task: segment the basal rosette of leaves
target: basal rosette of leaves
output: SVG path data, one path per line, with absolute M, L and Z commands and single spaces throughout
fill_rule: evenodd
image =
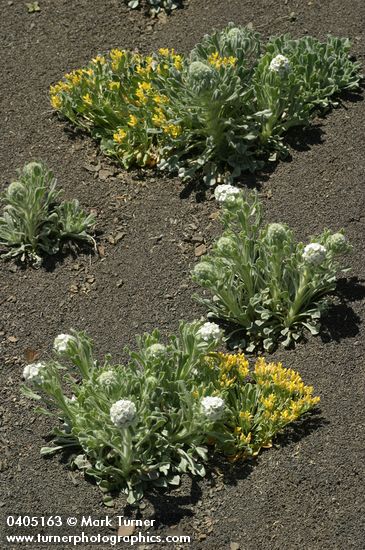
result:
M 249 372 L 248 363 L 243 355 L 232 355 L 215 352 L 222 341 L 222 331 L 213 323 L 194 322 L 189 324 L 181 323 L 178 336 L 171 336 L 166 344 L 162 344 L 158 330 L 138 338 L 138 351 L 130 352 L 128 365 L 114 365 L 108 355 L 101 364 L 94 359 L 92 341 L 83 333 L 61 334 L 55 340 L 54 346 L 57 356 L 56 360 L 26 365 L 23 375 L 27 383 L 21 388 L 24 394 L 39 403 L 38 411 L 56 418 L 60 424 L 53 430 L 54 445 L 41 450 L 42 456 L 68 450 L 71 465 L 95 479 L 103 492 L 106 504 L 111 504 L 111 490 L 122 490 L 127 494 L 129 503 L 140 501 L 146 489 L 179 485 L 181 474 L 188 473 L 197 476 L 205 476 L 204 464 L 208 458 L 207 444 L 214 444 L 217 451 L 223 452 L 232 460 L 255 455 L 263 445 L 268 446 L 276 433 L 316 405 L 319 399 L 312 397 L 312 388 L 304 386 L 299 376 L 281 366 L 258 361 L 254 372 Z
M 317 111 L 336 104 L 333 98 L 342 90 L 355 90 L 360 80 L 359 65 L 349 58 L 350 40 L 330 37 L 323 43 L 309 36 L 294 41 L 287 35 L 272 38 L 266 45 L 258 34 L 250 29 L 230 24 L 227 28 L 204 37 L 187 58 L 164 48 L 148 56 L 122 50 L 112 50 L 108 56 L 97 56 L 86 68 L 75 71 L 65 76 L 64 80 L 51 87 L 51 103 L 56 110 L 100 141 L 104 152 L 117 157 L 125 167 L 135 165 L 151 167 L 157 165 L 160 169 L 178 173 L 185 180 L 193 178 L 195 174 L 202 174 L 206 183 L 212 185 L 218 182 L 230 182 L 243 172 L 259 170 L 266 162 L 287 154 L 287 149 L 283 143 L 284 134 L 290 127 L 307 124 Z
M 18 171 L 19 179 L 11 183 L 1 197 L 1 202 L 3 206 L 3 214 L 0 218 L 0 246 L 6 247 L 7 251 L 2 254 L 3 258 L 19 257 L 23 262 L 26 258 L 38 265 L 42 259 L 42 254 L 56 254 L 66 241 L 83 242 L 94 244 L 94 240 L 88 232 L 95 224 L 95 215 L 87 214 L 81 209 L 77 200 L 57 202 L 63 190 L 56 190 L 56 180 L 52 171 L 40 162 L 31 162 Z
M 285 347 L 294 344 L 302 335 L 303 329 L 307 329 L 313 334 L 319 334 L 321 315 L 327 306 L 326 296 L 336 289 L 336 275 L 341 269 L 342 256 L 350 251 L 351 247 L 342 232 L 333 233 L 328 230 L 313 238 L 308 245 L 297 241 L 289 227 L 280 223 L 263 224 L 262 209 L 256 193 L 246 194 L 229 184 L 216 187 L 216 198 L 222 204 L 221 217 L 224 228 L 223 234 L 213 245 L 211 252 L 196 265 L 192 275 L 194 280 L 211 294 L 211 298 L 200 296 L 195 297 L 209 309 L 209 316 L 224 320 L 238 327 L 236 332 L 244 335 L 240 343 L 249 353 L 261 347 L 270 352 L 280 341 Z

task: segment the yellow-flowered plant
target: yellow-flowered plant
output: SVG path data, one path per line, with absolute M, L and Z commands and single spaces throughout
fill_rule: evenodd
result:
M 284 368 L 281 363 L 267 363 L 263 357 L 258 358 L 253 369 L 249 368 L 249 363 L 244 354 L 211 353 L 206 359 L 206 369 L 203 374 L 206 380 L 205 390 L 197 387 L 193 390 L 193 396 L 198 399 L 207 394 L 218 396 L 224 400 L 226 408 L 226 414 L 220 422 L 213 426 L 208 437 L 210 443 L 214 443 L 218 449 L 223 450 L 231 462 L 257 455 L 261 448 L 270 447 L 275 436 L 289 424 L 297 420 L 320 402 L 320 397 L 313 397 L 313 387 L 305 385 L 298 373 L 291 369 Z M 215 387 L 214 393 L 211 384 Z
M 269 160 L 275 160 L 289 152 L 283 143 L 283 136 L 290 127 L 307 124 L 319 109 L 333 105 L 330 97 L 344 89 L 356 89 L 360 78 L 359 64 L 349 59 L 350 42 L 345 39 L 329 38 L 324 44 L 310 37 L 292 41 L 287 35 L 271 39 L 266 45 L 258 34 L 251 29 L 230 25 L 226 28 L 205 36 L 187 57 L 176 53 L 173 49 L 163 48 L 148 56 L 115 48 L 107 56 L 97 55 L 86 67 L 67 74 L 61 82 L 51 87 L 51 104 L 59 112 L 100 141 L 103 152 L 118 158 L 123 165 L 155 166 L 170 173 L 176 173 L 185 180 L 193 179 L 196 174 L 202 175 L 206 184 L 229 183 L 244 172 L 258 170 Z M 121 140 L 119 130 L 123 129 L 127 135 Z
M 171 145 L 181 134 L 181 127 L 170 113 L 169 99 L 165 92 L 165 82 L 171 76 L 176 76 L 183 68 L 184 61 L 182 56 L 175 53 L 173 49 L 161 48 L 158 52 L 149 56 L 143 56 L 139 53 L 116 49 L 111 50 L 107 56 L 96 56 L 86 68 L 77 70 L 65 75 L 64 79 L 50 88 L 52 106 L 79 127 L 91 133 L 96 139 L 100 139 L 103 151 L 117 158 L 127 168 L 132 164 L 153 167 L 160 161 L 162 149 L 167 145 Z

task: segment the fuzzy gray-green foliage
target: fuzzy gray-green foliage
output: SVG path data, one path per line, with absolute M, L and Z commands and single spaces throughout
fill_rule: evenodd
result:
M 341 90 L 353 90 L 357 88 L 361 77 L 358 64 L 349 58 L 350 44 L 348 39 L 329 37 L 323 43 L 313 37 L 305 37 L 295 40 L 286 35 L 275 37 L 265 43 L 256 31 L 231 24 L 227 28 L 206 36 L 193 50 L 182 74 L 176 74 L 167 82 L 165 92 L 171 102 L 170 115 L 183 130 L 176 143 L 164 150 L 160 168 L 178 172 L 185 179 L 190 179 L 197 173 L 203 173 L 207 185 L 222 182 L 229 183 L 245 171 L 253 172 L 261 168 L 268 159 L 272 161 L 289 153 L 283 142 L 284 133 L 291 127 L 308 124 L 318 110 L 336 105 L 335 97 Z M 274 71 L 271 63 L 277 56 L 285 57 L 288 70 Z
M 225 320 L 241 328 L 243 335 L 242 345 L 249 351 L 262 347 L 270 352 L 280 341 L 286 346 L 293 344 L 301 337 L 304 327 L 314 334 L 318 334 L 321 315 L 326 305 L 324 297 L 333 291 L 336 285 L 336 274 L 341 268 L 337 258 L 352 249 L 342 232 L 333 233 L 326 229 L 321 235 L 312 238 L 312 243 L 307 247 L 301 242 L 297 242 L 289 227 L 279 223 L 264 225 L 262 219 L 262 208 L 255 193 L 245 196 L 241 191 L 222 204 L 222 221 L 225 229 L 222 236 L 214 244 L 211 252 L 195 266 L 193 280 L 200 284 L 211 296 L 197 297 L 208 309 L 212 317 Z M 306 251 L 314 247 L 314 256 Z
M 7 258 L 20 256 L 22 260 L 28 259 L 33 262 L 39 263 L 43 254 L 55 254 L 60 250 L 62 243 L 68 240 L 74 240 L 94 243 L 93 238 L 88 233 L 95 223 L 94 215 L 85 213 L 80 207 L 77 200 L 65 201 L 58 205 L 56 205 L 62 191 L 56 189 L 56 180 L 52 171 L 48 169 L 40 162 L 31 162 L 24 166 L 23 170 L 19 171 L 19 179 L 9 185 L 2 197 L 3 214 L 0 218 L 0 245 L 7 249 L 1 256 Z

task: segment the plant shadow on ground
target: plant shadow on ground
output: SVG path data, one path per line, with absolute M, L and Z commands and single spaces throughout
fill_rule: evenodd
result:
M 315 145 L 323 143 L 323 131 L 320 124 L 319 123 L 306 127 L 299 127 L 289 130 L 285 135 L 285 141 L 289 147 L 297 151 L 309 151 Z M 255 173 L 251 173 L 247 172 L 243 174 L 233 183 L 239 187 L 251 189 L 261 190 L 264 183 L 268 181 L 280 162 L 292 162 L 292 157 L 290 151 L 286 157 L 273 161 L 266 160 L 265 166 L 260 170 Z M 189 198 L 194 193 L 198 203 L 207 201 L 207 191 L 209 188 L 203 183 L 202 178 L 194 178 L 193 180 L 186 183 L 180 194 L 181 199 Z
M 97 252 L 91 244 L 84 243 L 73 244 L 69 243 L 60 251 L 53 255 L 45 255 L 41 256 L 41 265 L 36 266 L 27 260 L 23 261 L 19 258 L 14 258 L 14 263 L 18 271 L 25 271 L 31 267 L 49 272 L 53 272 L 58 266 L 62 266 L 67 258 L 71 256 L 74 261 L 82 255 L 94 256 Z M 96 230 L 95 235 L 96 238 L 102 234 L 102 232 Z
M 203 480 L 196 478 L 188 473 L 183 476 L 183 485 L 173 490 L 169 489 L 154 489 L 146 492 L 144 498 L 152 507 L 154 511 L 155 525 L 156 529 L 166 526 L 174 526 L 186 517 L 194 517 L 196 512 L 192 508 L 200 502 L 203 496 L 202 482 L 206 484 L 213 490 L 220 490 L 225 486 L 237 486 L 238 482 L 246 479 L 258 465 L 259 456 L 231 463 L 220 454 L 212 453 L 207 468 L 207 474 Z M 286 427 L 284 431 L 276 436 L 274 440 L 274 448 L 284 448 L 303 440 L 317 430 L 330 423 L 321 416 L 320 409 L 316 408 L 296 422 Z M 58 462 L 78 477 L 83 478 L 81 482 L 96 486 L 96 482 L 92 477 L 85 475 L 69 466 L 70 457 L 83 452 L 76 444 L 73 448 L 65 449 L 58 454 L 44 456 L 43 460 L 53 460 L 57 457 Z M 124 517 L 131 517 L 135 515 L 136 519 L 144 517 L 139 507 L 126 504 L 123 511 Z M 47 443 L 54 441 L 53 433 L 48 433 L 44 438 Z M 111 495 L 115 498 L 121 495 L 119 491 L 113 491 Z M 259 454 L 270 453 L 270 449 L 263 449 Z M 187 478 L 190 478 L 190 488 L 187 494 Z
M 365 286 L 361 283 L 365 282 L 355 277 L 349 279 L 343 278 L 337 281 L 336 293 L 340 300 L 339 304 L 331 304 L 326 314 L 323 318 L 320 335 L 323 342 L 326 343 L 332 340 L 339 342 L 344 339 L 356 336 L 359 332 L 359 325 L 362 321 L 347 302 L 352 302 L 359 301 L 365 298 Z
M 293 128 L 286 133 L 285 139 L 286 143 L 295 151 L 309 151 L 314 145 L 318 145 L 324 142 L 323 138 L 324 132 L 322 129 L 321 123 L 317 123 L 307 127 L 301 127 Z M 289 155 L 288 159 L 292 160 L 292 157 Z
M 198 504 L 204 494 L 201 485 L 201 481 L 189 475 L 191 482 L 189 494 L 175 495 L 170 491 L 154 491 L 145 495 L 146 500 L 152 505 L 155 512 L 156 528 L 175 525 L 185 517 L 195 517 L 195 512 L 191 507 Z M 211 489 L 221 490 L 221 484 L 228 486 L 237 486 L 238 482 L 246 479 L 258 465 L 259 456 L 230 464 L 222 455 L 213 455 L 207 469 L 207 475 L 204 479 Z M 311 413 L 288 427 L 275 438 L 274 447 L 286 447 L 300 441 L 325 425 L 330 423 L 322 417 L 319 409 L 314 409 Z M 132 515 L 133 507 L 127 506 L 124 511 L 126 516 Z M 263 449 L 262 453 L 270 452 L 270 449 Z

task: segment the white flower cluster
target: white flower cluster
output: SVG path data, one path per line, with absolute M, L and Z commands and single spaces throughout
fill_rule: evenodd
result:
M 225 408 L 225 404 L 224 400 L 219 397 L 208 396 L 203 398 L 201 402 L 201 408 L 202 412 L 207 419 L 211 421 L 216 421 L 222 418 Z
M 302 257 L 305 262 L 312 265 L 316 266 L 321 264 L 325 260 L 327 251 L 325 247 L 318 243 L 311 243 L 306 245 L 304 249 Z
M 201 326 L 197 332 L 197 334 L 203 341 L 208 342 L 215 340 L 219 341 L 222 337 L 223 336 L 223 332 L 217 324 L 212 322 L 206 322 Z
M 280 75 L 281 76 L 283 76 L 289 72 L 290 68 L 290 64 L 288 58 L 287 58 L 279 53 L 276 57 L 271 60 L 269 67 L 270 71 L 274 72 Z
M 42 376 L 42 371 L 46 366 L 44 363 L 40 362 L 36 363 L 32 364 L 26 365 L 23 371 L 23 376 L 26 381 L 33 383 L 42 383 L 44 379 L 43 374 Z
M 158 358 L 162 357 L 165 353 L 166 352 L 166 348 L 163 344 L 157 343 L 155 343 L 148 347 L 147 352 L 152 358 Z
M 98 381 L 101 385 L 106 387 L 110 387 L 116 384 L 117 382 L 117 378 L 115 374 L 112 370 L 108 370 L 103 372 L 98 376 Z
M 236 187 L 229 184 L 220 184 L 215 189 L 214 195 L 217 202 L 221 204 L 234 202 L 241 193 L 240 189 Z
M 59 353 L 66 352 L 68 348 L 68 346 L 70 342 L 75 340 L 76 339 L 72 336 L 67 334 L 60 334 L 55 338 L 54 343 L 54 347 L 55 351 Z
M 136 416 L 136 406 L 132 401 L 123 399 L 116 402 L 111 406 L 110 411 L 110 417 L 112 422 L 116 427 L 120 428 L 124 428 L 130 426 L 133 422 Z

